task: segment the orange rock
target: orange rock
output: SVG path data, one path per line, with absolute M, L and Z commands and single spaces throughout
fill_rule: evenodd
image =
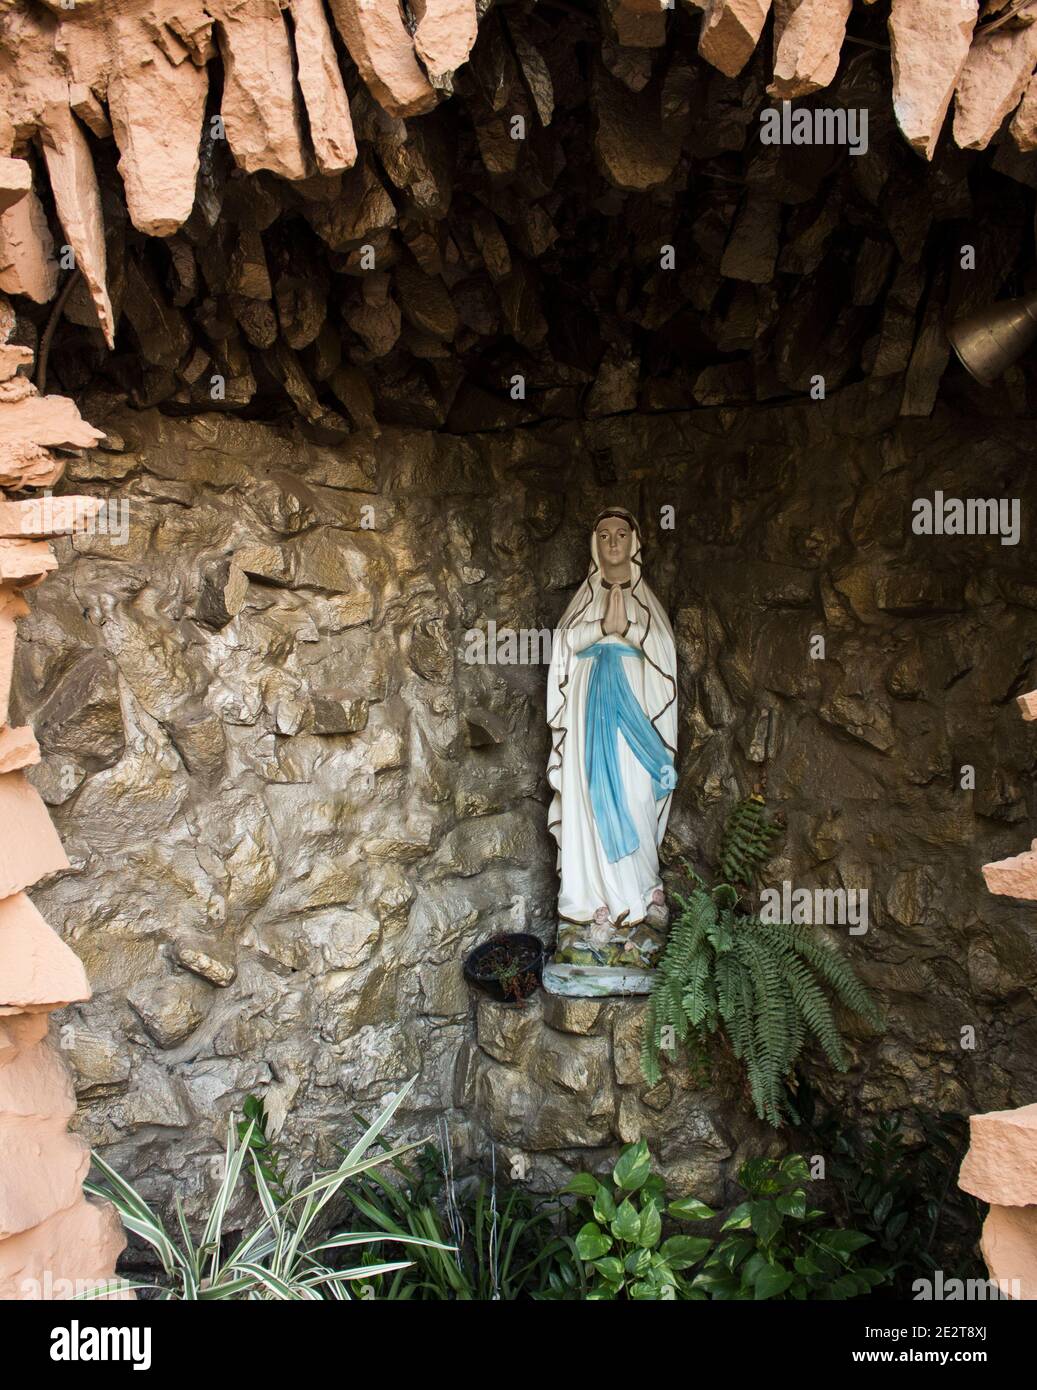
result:
M 0 1014 L 14 1010 L 31 1011 L 48 1011 L 91 997 L 83 966 L 79 959 L 46 922 L 24 892 L 19 892 L 0 900 Z
M 414 36 L 414 47 L 433 85 L 441 88 L 450 75 L 467 61 L 477 36 L 478 19 L 474 0 L 414 0 L 412 9 L 418 21 Z
M 894 111 L 901 130 L 911 146 L 931 160 L 956 88 L 969 53 L 978 13 L 978 0 L 894 0 L 889 22 L 893 84 Z
M 29 615 L 29 608 L 21 594 L 12 586 L 0 586 L 0 724 L 6 724 L 7 720 L 13 661 L 14 644 L 16 639 L 16 619 Z
M 1020 709 L 1024 720 L 1031 721 L 1037 719 L 1037 691 L 1032 691 L 1017 697 L 1016 702 Z
M 393 116 L 404 117 L 428 111 L 436 105 L 436 95 L 417 60 L 410 34 L 404 24 L 397 0 L 328 0 L 337 27 L 364 81 L 377 101 Z
M 771 0 L 711 0 L 702 22 L 698 47 L 700 55 L 728 76 L 736 76 L 744 67 L 755 50 L 771 7 Z
M 1020 29 L 1000 28 L 986 36 L 978 36 L 972 45 L 957 87 L 953 132 L 956 143 L 964 149 L 984 149 L 1019 102 L 1028 84 L 1037 60 L 1037 24 Z
M 44 542 L 25 539 L 0 539 L 0 582 L 13 582 L 24 588 L 37 583 L 48 573 L 57 568 L 57 561 L 49 545 Z
M 80 1200 L 82 1182 L 89 1168 L 89 1148 L 82 1139 L 67 1132 L 66 1125 L 76 1106 L 71 1082 L 53 1049 L 45 1040 L 20 1052 L 12 1062 L 0 1069 L 0 1242 L 32 1228 Z
M 28 441 L 41 446 L 52 445 L 68 448 L 75 447 L 90 447 L 104 437 L 103 432 L 83 421 L 75 404 L 71 399 L 58 395 L 47 395 L 33 397 L 7 406 L 0 411 L 0 444 Z
M 34 190 L 30 192 L 0 216 L 0 290 L 8 293 L 21 294 L 38 303 L 47 303 L 53 298 L 57 285 L 58 269 L 53 254 L 53 242 L 42 206 Z
M 75 263 L 85 280 L 97 313 L 99 323 L 109 347 L 114 347 L 114 319 L 106 284 L 106 255 L 100 195 L 89 147 L 81 128 L 66 103 L 51 103 L 45 108 L 41 126 L 41 138 L 55 204 L 62 227 L 75 256 Z
M 1021 102 L 1009 127 L 1009 132 L 1018 148 L 1024 152 L 1031 152 L 1037 148 L 1037 76 L 1031 78 Z
M 224 82 L 221 111 L 230 147 L 239 166 L 250 173 L 263 168 L 291 180 L 303 179 L 309 173 L 302 138 L 288 35 L 278 0 L 208 0 L 207 9 L 218 23 L 219 45 L 224 64 Z
M 1018 1295 L 1021 1300 L 1037 1300 L 1037 1206 L 1029 1205 L 1023 1208 L 994 1205 L 989 1210 L 982 1229 L 980 1249 L 990 1276 L 1009 1297 L 1015 1297 L 1014 1288 L 1018 1287 Z
M 65 468 L 65 460 L 54 456 L 37 444 L 23 440 L 12 442 L 0 442 L 0 487 L 18 490 L 31 487 L 50 487 L 61 479 Z
M 0 347 L 0 381 L 7 381 L 13 378 L 21 366 L 32 364 L 34 354 L 30 348 L 20 345 L 9 345 L 5 344 Z
M 85 496 L 63 496 L 39 498 L 15 502 L 0 501 L 0 538 L 39 537 L 66 534 L 89 529 L 92 522 L 105 505 L 104 499 Z
M 0 1066 L 7 1065 L 17 1057 L 19 1052 L 34 1045 L 47 1035 L 49 1024 L 47 1013 L 38 1013 L 28 1014 L 22 1013 L 0 1017 Z
M 112 1206 L 81 1198 L 66 1209 L 57 1213 L 33 1229 L 0 1242 L 0 1299 L 69 1299 L 80 1288 L 94 1281 L 111 1278 L 117 1260 L 125 1245 L 125 1236 Z
M 1037 1102 L 1017 1109 L 970 1116 L 970 1146 L 961 1168 L 958 1181 L 960 1187 L 991 1205 L 1022 1206 L 1037 1204 Z
M 1009 858 L 984 865 L 982 871 L 988 890 L 993 893 L 1028 900 L 1037 900 L 1037 838 L 1031 843 L 1031 849 Z
M 4 827 L 4 834 L 0 842 L 0 900 L 5 900 L 48 875 L 69 868 L 69 863 L 42 799 L 20 771 L 0 774 L 0 822 Z M 0 901 L 0 921 L 4 920 L 3 913 L 16 911 L 4 901 Z M 6 981 L 6 971 L 0 971 L 0 980 Z M 11 1002 L 0 998 L 0 1004 Z
M 70 1076 L 54 1048 L 44 1039 L 31 1046 L 20 1046 L 15 1057 L 7 1064 L 0 1067 L 0 1115 L 23 1121 L 57 1121 L 63 1126 L 75 1114 L 76 1100 Z M 5 1180 L 0 1170 L 0 1187 Z M 67 1204 L 62 1203 L 51 1209 L 56 1210 Z
M 0 214 L 26 196 L 31 188 L 31 168 L 25 160 L 3 156 L 0 160 Z
M 0 774 L 40 763 L 40 750 L 32 730 L 29 726 L 9 727 L 0 727 Z
M 775 0 L 773 80 L 767 90 L 771 95 L 784 100 L 792 100 L 814 92 L 830 84 L 837 73 L 848 18 L 852 8 L 852 0 Z
M 143 6 L 116 8 L 110 17 L 107 32 L 113 60 L 106 90 L 113 133 L 120 152 L 119 169 L 125 186 L 128 212 L 135 227 L 150 236 L 170 236 L 189 216 L 194 203 L 208 87 L 205 62 L 212 50 L 211 21 L 197 0 L 156 0 Z M 154 34 L 166 35 L 166 44 L 151 42 Z M 168 42 L 173 33 L 178 36 L 174 45 Z
M 300 85 L 306 108 L 310 133 L 318 166 L 323 173 L 333 173 L 351 167 L 356 160 L 357 150 L 348 99 L 322 0 L 290 0 Z

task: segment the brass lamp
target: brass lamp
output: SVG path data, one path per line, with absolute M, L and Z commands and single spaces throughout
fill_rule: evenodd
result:
M 1037 292 L 1018 299 L 1003 301 L 955 321 L 948 330 L 948 338 L 958 358 L 973 377 L 983 385 L 990 386 L 1029 349 L 1037 338 Z

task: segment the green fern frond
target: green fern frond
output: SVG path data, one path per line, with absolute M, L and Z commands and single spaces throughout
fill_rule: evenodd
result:
M 751 885 L 763 864 L 770 858 L 772 842 L 780 832 L 778 827 L 768 818 L 763 798 L 752 795 L 738 803 L 727 820 L 722 839 L 719 868 L 719 875 L 721 883 Z
M 737 910 L 738 898 L 731 886 L 748 884 L 768 858 L 778 827 L 768 820 L 762 799 L 753 797 L 739 803 L 729 819 L 722 846 L 720 872 L 724 881 L 711 890 L 689 870 L 692 887 L 688 896 L 673 895 L 680 908 L 657 968 L 646 1014 L 641 1053 L 642 1071 L 650 1085 L 660 1080 L 663 1029 L 672 1030 L 672 1041 L 684 1043 L 694 1034 L 700 1043 L 721 1028 L 745 1070 L 754 1107 L 759 1116 L 777 1127 L 788 1112 L 786 1082 L 812 1036 L 832 1065 L 844 1071 L 848 1063 L 829 994 L 877 1027 L 882 1026 L 878 1010 L 847 959 L 812 930 L 798 925 L 767 923 Z

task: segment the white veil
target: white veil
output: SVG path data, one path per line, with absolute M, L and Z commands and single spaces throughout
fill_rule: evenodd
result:
M 569 732 L 568 691 L 575 655 L 566 631 L 578 622 L 604 619 L 608 589 L 604 586 L 597 542 L 598 523 L 610 516 L 622 518 L 630 524 L 632 536 L 630 593 L 636 618 L 645 625 L 640 647 L 645 658 L 635 679 L 642 683 L 637 693 L 649 719 L 672 755 L 676 758 L 677 724 L 677 692 L 675 641 L 668 617 L 643 575 L 640 528 L 635 517 L 623 508 L 610 507 L 597 514 L 592 530 L 589 573 L 562 616 L 555 634 L 547 686 L 547 719 L 552 732 L 552 747 L 546 776 L 553 792 L 548 825 L 560 848 L 562 807 L 560 793 L 562 760 L 567 756 L 581 756 L 581 750 L 566 747 Z M 663 839 L 672 800 L 672 791 L 658 802 L 657 845 Z

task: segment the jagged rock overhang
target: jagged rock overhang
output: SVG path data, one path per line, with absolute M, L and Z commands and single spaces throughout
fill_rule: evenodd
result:
M 25 298 L 25 336 L 43 336 L 53 296 L 68 286 L 50 353 L 57 384 L 74 394 L 96 387 L 171 411 L 298 412 L 321 439 L 380 422 L 470 431 L 556 417 L 778 400 L 807 390 L 820 374 L 827 392 L 863 375 L 903 377 L 903 413 L 928 415 L 950 358 L 942 325 L 1024 279 L 1031 265 L 1030 190 L 1037 182 L 1034 16 L 937 0 L 854 6 L 847 0 L 775 4 L 735 0 L 676 9 L 560 5 L 426 5 L 405 24 L 394 2 L 360 9 L 342 0 L 172 5 L 153 0 L 89 0 L 68 13 L 58 3 L 17 5 L 0 18 L 11 183 L 33 178 L 36 190 L 9 210 L 0 286 Z M 806 109 L 868 110 L 867 149 L 763 143 L 759 113 L 787 98 Z M 62 286 L 56 253 L 71 245 L 82 280 Z M 964 244 L 976 246 L 975 269 L 960 263 Z M 1015 407 L 1025 403 L 1025 377 L 1015 376 Z

